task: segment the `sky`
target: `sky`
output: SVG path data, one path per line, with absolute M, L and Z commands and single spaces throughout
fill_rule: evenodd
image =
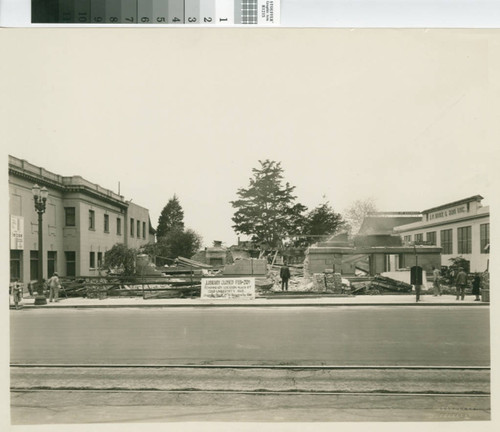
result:
M 493 197 L 498 160 L 498 87 L 492 80 L 499 68 L 493 53 L 498 53 L 499 31 L 475 30 L 270 30 L 164 31 L 104 29 L 90 32 L 74 29 L 61 38 L 56 29 L 4 34 L 2 71 L 7 77 L 0 85 L 6 101 L 0 122 L 4 152 L 63 176 L 79 175 L 117 193 L 119 188 L 123 197 L 149 209 L 154 227 L 165 204 L 176 193 L 184 210 L 186 226 L 200 233 L 206 246 L 219 239 L 229 246 L 238 242 L 230 220 L 234 212 L 229 202 L 237 198 L 237 188 L 246 187 L 259 160 L 269 159 L 281 162 L 286 181 L 296 187 L 297 200 L 312 209 L 326 199 L 336 212 L 342 212 L 356 200 L 373 198 L 379 211 L 420 211 L 480 193 L 488 205 Z

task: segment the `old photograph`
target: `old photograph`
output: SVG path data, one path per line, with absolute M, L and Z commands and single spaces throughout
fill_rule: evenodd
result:
M 5 239 L 10 247 L 2 275 L 10 290 L 3 321 L 5 357 L 4 422 L 14 430 L 69 430 L 75 427 L 121 430 L 156 427 L 211 427 L 256 428 L 315 427 L 329 430 L 351 423 L 357 427 L 420 428 L 423 421 L 434 428 L 492 428 L 492 356 L 496 336 L 490 318 L 490 208 L 497 204 L 499 31 L 475 29 L 188 29 L 38 29 L 1 31 L 3 108 L 0 123 L 4 161 Z

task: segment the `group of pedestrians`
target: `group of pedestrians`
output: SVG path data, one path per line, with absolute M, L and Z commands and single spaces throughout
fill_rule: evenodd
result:
M 465 291 L 468 286 L 468 276 L 462 267 L 460 267 L 456 276 L 454 279 L 454 284 L 456 288 L 456 300 L 464 300 L 465 296 Z M 438 296 L 442 295 L 441 290 L 441 277 L 440 270 L 434 267 L 433 268 L 433 282 L 434 296 Z M 474 301 L 480 301 L 481 287 L 481 279 L 479 274 L 475 273 L 473 278 L 472 285 L 472 294 L 476 296 Z
M 49 302 L 59 302 L 59 291 L 61 288 L 61 284 L 58 273 L 54 272 L 51 278 L 47 281 L 43 280 L 43 289 L 44 293 L 48 288 L 49 294 Z M 22 284 L 17 278 L 10 286 L 10 295 L 12 295 L 14 304 L 16 309 L 18 309 L 22 300 L 23 295 L 22 293 L 23 289 Z M 33 288 L 34 282 L 32 285 L 31 281 L 28 285 L 28 289 L 30 296 L 35 295 Z

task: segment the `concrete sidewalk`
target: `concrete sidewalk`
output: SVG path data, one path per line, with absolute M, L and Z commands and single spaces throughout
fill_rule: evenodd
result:
M 369 295 L 347 296 L 319 295 L 312 296 L 290 293 L 286 294 L 274 294 L 263 297 L 258 297 L 254 300 L 225 299 L 209 300 L 197 298 L 183 298 L 147 299 L 140 297 L 110 297 L 103 299 L 84 298 L 80 297 L 70 298 L 63 297 L 60 301 L 50 303 L 47 299 L 47 305 L 35 306 L 33 297 L 24 298 L 21 304 L 23 309 L 46 308 L 95 308 L 164 307 L 268 307 L 347 306 L 416 306 L 420 307 L 431 306 L 489 306 L 489 302 L 474 301 L 475 297 L 470 295 L 463 300 L 456 300 L 455 295 L 444 295 L 436 297 L 432 295 L 421 295 L 421 300 L 417 303 L 413 294 L 388 295 Z M 12 302 L 10 308 L 14 309 Z

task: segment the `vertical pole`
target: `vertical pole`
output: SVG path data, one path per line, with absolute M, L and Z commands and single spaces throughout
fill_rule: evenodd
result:
M 43 289 L 43 223 L 43 212 L 37 208 L 38 218 L 38 283 L 37 292 L 38 294 L 35 299 L 35 305 L 43 305 L 47 304 Z
M 41 211 L 38 211 L 38 292 L 40 295 L 43 294 L 43 234 L 42 230 L 43 230 L 42 226 L 43 216 Z
M 145 294 L 144 289 L 145 291 L 145 286 L 144 281 L 145 283 L 144 276 L 143 267 L 141 267 L 142 284 L 142 298 L 145 299 Z

